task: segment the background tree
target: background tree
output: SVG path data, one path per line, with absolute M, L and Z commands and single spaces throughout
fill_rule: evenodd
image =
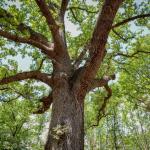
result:
M 54 149 L 84 149 L 84 109 L 85 97 L 89 92 L 90 103 L 95 103 L 93 109 L 98 112 L 95 123 L 86 126 L 99 126 L 99 120 L 108 115 L 106 111 L 107 105 L 109 100 L 112 95 L 112 90 L 108 82 L 115 79 L 115 75 L 121 81 L 113 87 L 116 94 L 116 102 L 121 95 L 129 97 L 135 96 L 138 99 L 137 104 L 142 103 L 147 107 L 149 102 L 147 92 L 148 88 L 138 87 L 145 92 L 136 95 L 134 91 L 139 83 L 134 80 L 136 75 L 138 81 L 146 78 L 141 76 L 143 69 L 147 70 L 147 65 L 149 50 L 141 44 L 142 39 L 137 31 L 132 28 L 145 25 L 148 27 L 148 19 L 145 19 L 150 15 L 148 12 L 148 2 L 144 1 L 140 3 L 136 1 L 106 0 L 103 2 L 95 2 L 91 3 L 84 1 L 70 1 L 65 0 L 59 1 L 40 0 L 30 1 L 24 1 L 20 0 L 16 3 L 1 1 L 0 18 L 1 53 L 0 54 L 2 58 L 9 58 L 7 64 L 4 60 L 1 67 L 1 78 L 0 82 L 2 94 L 1 98 L 3 102 L 6 96 L 13 98 L 17 95 L 22 97 L 14 98 L 21 102 L 25 99 L 32 100 L 32 109 L 36 104 L 38 98 L 42 103 L 38 110 L 33 109 L 33 113 L 44 113 L 52 105 L 52 110 L 51 121 L 49 129 L 47 141 L 45 145 L 45 150 Z M 109 128 L 109 121 L 112 127 L 111 132 L 112 141 L 108 145 L 113 149 L 120 149 L 118 135 L 121 133 L 119 127 L 117 111 L 113 103 L 113 107 L 109 106 L 113 114 L 110 120 L 106 120 Z M 28 56 L 33 60 L 29 71 L 22 71 L 15 61 L 11 60 L 9 56 L 19 56 L 25 57 Z M 68 11 L 67 16 L 69 21 L 76 25 L 80 33 L 75 37 L 66 31 L 65 16 L 66 11 Z M 138 55 L 140 58 L 139 73 L 135 74 L 137 67 L 137 60 L 135 59 Z M 124 85 L 128 85 L 129 91 L 134 88 L 133 93 L 128 93 L 123 89 Z M 135 77 L 129 79 L 127 74 L 120 71 L 126 70 Z M 137 18 L 142 20 L 130 24 L 131 21 L 135 21 Z M 147 148 L 147 140 L 144 139 L 144 144 Z M 104 87 L 104 90 L 99 90 L 100 87 Z M 133 86 L 133 83 L 137 83 L 136 87 Z M 147 35 L 144 40 L 149 38 Z M 132 66 L 128 65 L 132 62 Z M 107 139 L 106 143 L 110 142 Z M 137 30 L 141 32 L 142 30 Z M 93 94 L 96 96 L 91 96 Z M 137 117 L 139 118 L 139 113 Z

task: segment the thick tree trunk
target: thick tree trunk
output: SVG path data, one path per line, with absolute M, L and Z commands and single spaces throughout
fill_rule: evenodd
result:
M 84 118 L 83 111 L 84 113 L 83 102 L 82 100 L 82 104 L 78 101 L 67 80 L 61 78 L 61 81 L 56 80 L 55 86 L 56 86 L 53 91 L 53 98 L 54 98 L 52 110 L 52 115 L 48 136 L 47 141 L 45 146 L 45 150 L 83 150 L 84 148 Z

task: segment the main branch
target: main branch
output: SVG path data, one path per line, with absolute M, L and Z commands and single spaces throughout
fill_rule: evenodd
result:
M 42 34 L 35 31 L 29 26 L 21 22 L 19 23 L 15 23 L 14 19 L 15 20 L 16 19 L 12 14 L 5 10 L 6 9 L 1 8 L 0 18 L 2 18 L 10 25 L 16 28 L 16 30 L 21 32 L 22 33 L 27 32 L 30 36 L 30 38 L 35 39 L 41 43 L 45 45 L 49 46 L 49 43 L 47 38 L 43 35 Z M 6 25 L 0 24 L 2 28 L 6 26 L 8 25 Z
M 8 77 L 6 77 L 0 80 L 0 85 L 8 84 L 9 83 L 13 82 L 20 81 L 28 79 L 33 79 L 38 80 L 47 84 L 50 86 L 53 86 L 51 76 L 50 78 L 49 74 L 38 72 L 40 71 L 31 71 L 29 72 L 25 72 L 19 73 L 15 75 Z
M 31 45 L 35 46 L 41 49 L 42 52 L 50 57 L 52 57 L 53 53 L 53 48 L 52 50 L 51 45 L 46 37 L 40 33 L 39 33 L 35 31 L 29 26 L 21 22 L 19 23 L 15 23 L 14 19 L 15 20 L 16 19 L 12 14 L 5 10 L 6 9 L 1 8 L 0 18 L 3 18 L 9 25 L 10 27 L 10 25 L 14 27 L 15 27 L 16 31 L 18 31 L 22 33 L 23 35 L 25 31 L 29 36 L 27 37 L 20 37 L 19 35 L 15 35 L 6 31 L 4 31 L 6 26 L 7 25 L 1 24 L 0 24 L 1 26 L 0 35 L 8 39 L 12 40 L 16 42 L 23 43 L 27 43 Z
M 55 18 L 53 16 L 50 9 L 47 4 L 45 0 L 35 0 L 35 1 L 37 4 L 42 14 L 46 19 L 46 21 L 52 34 L 52 35 L 54 42 L 54 50 L 57 54 L 58 59 L 64 57 L 66 57 L 69 61 L 69 55 L 67 51 L 67 46 L 64 34 L 64 29 L 63 31 L 62 26 L 64 26 L 64 24 L 61 24 L 62 22 L 59 24 L 55 22 L 57 22 Z M 60 13 L 61 16 L 64 17 L 65 12 L 68 2 L 68 0 L 66 1 L 62 1 L 65 3 L 62 3 Z M 66 56 L 63 56 L 64 55 Z
M 22 43 L 26 43 L 36 47 L 40 49 L 42 53 L 46 54 L 49 58 L 53 58 L 54 56 L 53 48 L 49 47 L 48 47 L 45 45 L 44 45 L 38 41 L 36 40 L 31 39 L 33 38 L 27 38 L 12 34 L 12 33 L 5 31 L 4 31 L 0 29 L 0 36 L 1 36 L 7 39 L 11 40 L 15 42 Z
M 112 27 L 113 21 L 116 15 L 117 11 L 123 0 L 105 0 L 105 2 L 102 8 L 102 10 L 98 17 L 96 26 L 95 27 L 90 44 L 89 52 L 90 54 L 89 60 L 87 61 L 84 67 L 85 67 L 80 78 L 81 84 L 80 90 L 78 91 L 86 92 L 87 88 L 88 88 L 89 84 L 94 77 L 95 79 L 95 77 L 102 62 L 105 54 L 105 47 L 108 37 L 110 31 Z M 81 96 L 82 98 L 82 95 Z

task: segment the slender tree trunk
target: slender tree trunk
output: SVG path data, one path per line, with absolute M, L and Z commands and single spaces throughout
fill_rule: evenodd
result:
M 56 80 L 55 86 L 56 86 L 53 91 L 53 98 L 54 98 L 52 110 L 52 115 L 48 136 L 47 141 L 45 146 L 45 150 L 83 150 L 84 148 L 84 125 L 83 106 L 83 102 L 82 100 L 82 105 L 77 99 L 73 91 L 71 90 L 70 85 L 66 79 L 61 79 L 60 81 Z
M 117 125 L 116 127 L 117 123 L 117 119 L 116 121 L 117 117 L 116 119 L 117 115 L 116 117 L 116 112 L 114 108 L 113 117 L 113 137 L 114 145 L 114 149 L 117 150 L 119 149 L 118 144 L 117 133 L 116 135 L 117 129 Z

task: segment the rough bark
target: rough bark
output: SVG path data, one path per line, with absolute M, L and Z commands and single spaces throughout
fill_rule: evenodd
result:
M 55 89 L 52 94 L 53 98 L 56 98 L 53 102 L 52 114 L 47 141 L 45 146 L 45 150 L 83 150 L 84 148 L 84 126 L 83 103 L 79 103 L 78 99 L 75 94 L 71 87 L 69 80 L 65 78 L 61 78 L 60 80 L 58 79 L 54 80 L 55 82 Z

